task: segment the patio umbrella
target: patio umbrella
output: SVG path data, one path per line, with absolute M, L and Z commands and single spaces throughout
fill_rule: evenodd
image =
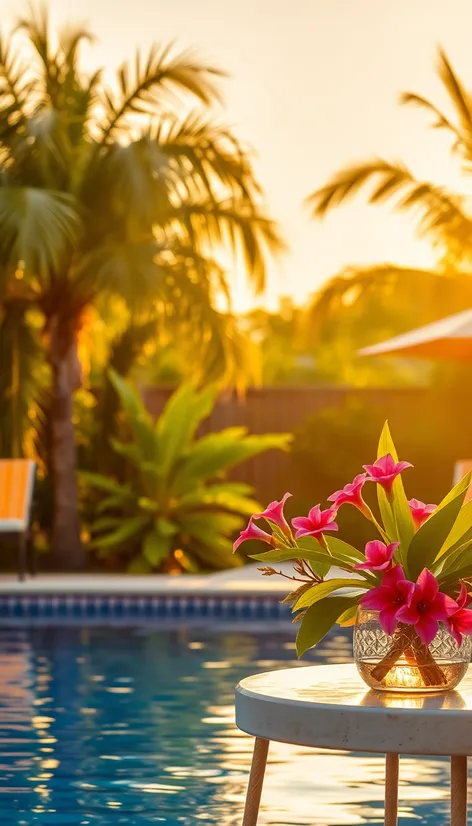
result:
M 360 356 L 400 355 L 410 357 L 431 359 L 459 361 L 472 363 L 472 309 L 469 309 L 405 333 L 378 344 L 363 348 L 357 352 Z

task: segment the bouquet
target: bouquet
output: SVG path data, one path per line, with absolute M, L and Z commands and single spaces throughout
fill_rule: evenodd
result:
M 352 482 L 329 496 L 327 508 L 315 505 L 306 516 L 294 517 L 290 525 L 284 515 L 284 504 L 291 494 L 286 493 L 280 501 L 272 502 L 263 512 L 253 515 L 234 545 L 234 551 L 246 540 L 257 540 L 268 546 L 266 551 L 252 556 L 264 565 L 259 569 L 264 576 L 284 575 L 295 584 L 283 602 L 291 603 L 295 621 L 301 624 L 296 638 L 298 656 L 319 642 L 335 624 L 345 626 L 357 623 L 354 639 L 355 654 L 360 673 L 371 687 L 393 689 L 416 688 L 434 690 L 453 687 L 465 675 L 470 657 L 472 626 L 469 589 L 472 578 L 472 502 L 464 502 L 472 478 L 469 472 L 437 506 L 406 498 L 402 476 L 412 465 L 405 461 L 399 461 L 387 422 L 380 437 L 377 460 L 372 464 L 366 464 Z M 372 525 L 373 536 L 362 551 L 338 537 L 337 512 L 347 504 L 357 508 Z M 364 491 L 376 487 L 378 507 L 376 515 L 364 498 Z M 274 564 L 293 561 L 293 574 L 278 570 Z

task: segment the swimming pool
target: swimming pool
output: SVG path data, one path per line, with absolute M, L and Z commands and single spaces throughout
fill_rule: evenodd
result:
M 233 721 L 233 688 L 247 674 L 295 664 L 293 625 L 275 628 L 214 622 L 208 628 L 190 622 L 158 627 L 116 628 L 84 627 L 4 628 L 0 633 L 0 821 L 3 826 L 39 824 L 94 826 L 155 824 L 194 826 L 240 826 L 252 747 L 252 740 L 236 730 Z M 347 755 L 273 744 L 266 776 L 260 826 L 341 826 L 382 823 L 383 763 L 381 756 Z M 426 825 L 448 821 L 448 762 L 440 759 L 406 760 L 401 761 L 401 819 L 418 819 Z M 337 630 L 303 661 L 342 662 L 350 659 L 350 638 Z

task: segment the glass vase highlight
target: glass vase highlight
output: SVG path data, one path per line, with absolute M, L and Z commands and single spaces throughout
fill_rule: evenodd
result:
M 354 633 L 354 657 L 359 673 L 368 686 L 374 689 L 397 692 L 435 692 L 449 690 L 455 688 L 466 674 L 471 657 L 472 642 L 470 637 L 464 637 L 460 647 L 443 624 L 439 624 L 438 633 L 430 645 L 426 647 L 417 634 L 414 626 L 399 623 L 394 634 L 390 636 L 383 631 L 378 621 L 378 612 L 360 607 L 358 611 Z

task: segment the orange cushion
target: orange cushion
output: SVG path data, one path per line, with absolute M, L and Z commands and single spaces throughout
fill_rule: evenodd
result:
M 31 464 L 30 460 L 15 459 L 10 460 L 0 460 L 0 520 L 9 519 L 17 519 L 26 520 L 30 503 L 31 489 Z

